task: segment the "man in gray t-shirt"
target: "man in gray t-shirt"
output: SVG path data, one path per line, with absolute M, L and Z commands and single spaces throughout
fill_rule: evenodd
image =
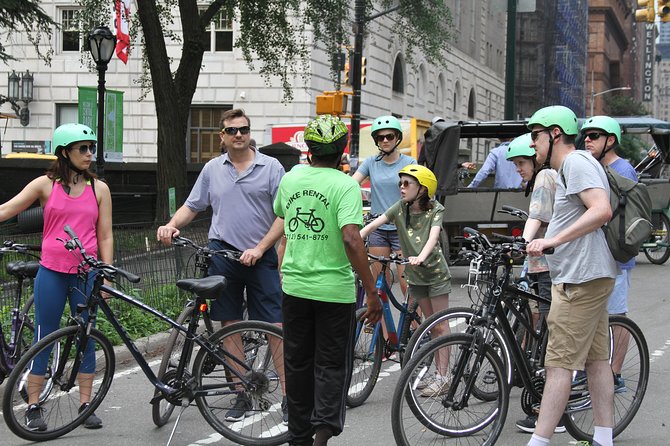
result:
M 558 172 L 557 186 L 553 215 L 544 238 L 535 240 L 528 244 L 527 251 L 530 255 L 541 255 L 546 248 L 554 248 L 555 252 L 547 256 L 552 282 L 552 303 L 547 321 L 549 336 L 545 359 L 546 381 L 537 424 L 528 446 L 547 446 L 563 414 L 570 394 L 573 371 L 586 369 L 593 408 L 594 430 L 593 444 L 612 445 L 613 404 L 614 385 L 609 361 L 609 340 L 607 302 L 618 270 L 600 228 L 611 219 L 608 182 L 601 166 L 588 152 L 576 151 L 574 140 L 578 132 L 576 115 L 564 106 L 550 106 L 538 110 L 530 119 L 528 125 L 539 164 L 547 163 Z

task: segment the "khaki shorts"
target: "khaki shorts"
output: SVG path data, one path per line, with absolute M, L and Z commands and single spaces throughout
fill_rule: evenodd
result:
M 409 293 L 413 298 L 418 299 L 430 298 L 447 294 L 451 293 L 452 289 L 451 282 L 451 278 L 445 281 L 437 284 L 427 285 L 417 285 L 409 284 Z
M 614 278 L 601 278 L 579 284 L 558 284 L 552 285 L 552 302 L 547 320 L 549 332 L 549 339 L 545 359 L 545 366 L 562 368 L 570 370 L 583 370 L 587 361 L 609 360 L 609 337 L 607 303 L 615 282 Z

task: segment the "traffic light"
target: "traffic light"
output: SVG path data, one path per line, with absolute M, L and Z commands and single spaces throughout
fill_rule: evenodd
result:
M 362 57 L 361 60 L 361 85 L 365 85 L 366 83 L 366 74 L 367 70 L 366 66 L 367 62 L 366 57 Z
M 662 22 L 670 22 L 670 1 L 666 0 L 658 0 L 658 7 L 657 11 L 660 18 Z
M 344 83 L 347 85 L 351 85 L 350 72 L 350 63 L 348 62 L 346 62 L 344 66 Z
M 637 6 L 641 8 L 635 11 L 635 20 L 639 22 L 655 22 L 655 0 L 637 0 Z M 668 3 L 659 0 L 659 4 L 662 3 Z
M 318 115 L 327 114 L 337 115 L 338 116 L 346 114 L 348 98 L 346 93 L 341 91 L 324 91 L 324 95 L 318 95 L 316 99 L 316 112 Z

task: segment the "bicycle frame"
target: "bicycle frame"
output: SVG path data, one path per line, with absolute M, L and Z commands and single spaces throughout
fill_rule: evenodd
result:
M 247 370 L 248 366 L 238 358 L 224 350 L 219 351 L 216 345 L 209 342 L 208 337 L 196 335 L 192 325 L 197 324 L 198 319 L 194 313 L 188 328 L 185 328 L 161 312 L 122 292 L 103 283 L 104 274 L 100 272 L 96 274 L 93 290 L 89 296 L 87 304 L 77 307 L 77 315 L 74 319 L 75 324 L 80 326 L 81 341 L 79 345 L 87 346 L 88 334 L 95 323 L 98 308 L 100 308 L 121 338 L 133 357 L 153 386 L 160 390 L 162 394 L 159 398 L 175 394 L 177 390 L 164 383 L 158 378 L 125 330 L 104 298 L 100 297 L 100 293 L 106 293 L 138 308 L 165 322 L 175 329 L 183 333 L 185 337 L 185 348 L 189 346 L 189 351 L 194 343 L 207 350 L 215 359 L 223 364 L 229 364 L 231 359 L 240 366 L 242 370 Z M 194 398 L 198 396 L 217 394 L 211 389 L 192 390 L 188 397 Z M 227 368 L 246 386 L 251 386 L 250 382 L 232 366 Z M 89 314 L 89 319 L 86 324 L 79 315 L 87 309 Z M 71 374 L 68 388 L 74 387 L 77 374 Z M 74 370 L 78 369 L 80 359 L 82 355 L 78 354 L 74 357 L 76 362 Z M 222 395 L 238 393 L 234 390 L 219 391 Z M 180 361 L 180 373 L 186 366 L 186 361 Z M 194 310 L 199 315 L 200 310 L 197 301 Z M 63 364 L 57 367 L 57 373 L 62 372 Z M 68 355 L 66 354 L 62 357 L 67 360 Z

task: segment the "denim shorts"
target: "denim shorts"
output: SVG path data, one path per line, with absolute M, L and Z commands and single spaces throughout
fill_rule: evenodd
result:
M 621 274 L 617 275 L 614 288 L 608 300 L 608 314 L 624 314 L 628 312 L 627 299 L 630 286 L 630 270 L 625 269 L 621 269 Z
M 388 247 L 394 252 L 401 251 L 397 230 L 389 230 L 377 229 L 368 235 L 368 247 Z
M 244 292 L 246 291 L 248 313 L 251 320 L 259 320 L 272 323 L 282 323 L 282 314 L 281 309 L 283 294 L 281 288 L 278 270 L 278 260 L 276 251 L 274 247 L 267 250 L 259 261 L 253 266 L 246 266 L 236 261 L 230 260 L 220 256 L 213 256 L 208 275 L 222 275 L 226 277 L 228 284 L 219 298 L 211 302 L 210 308 L 212 320 L 221 321 L 243 320 L 244 300 Z M 209 248 L 214 250 L 227 249 L 238 249 L 220 240 L 210 240 Z

